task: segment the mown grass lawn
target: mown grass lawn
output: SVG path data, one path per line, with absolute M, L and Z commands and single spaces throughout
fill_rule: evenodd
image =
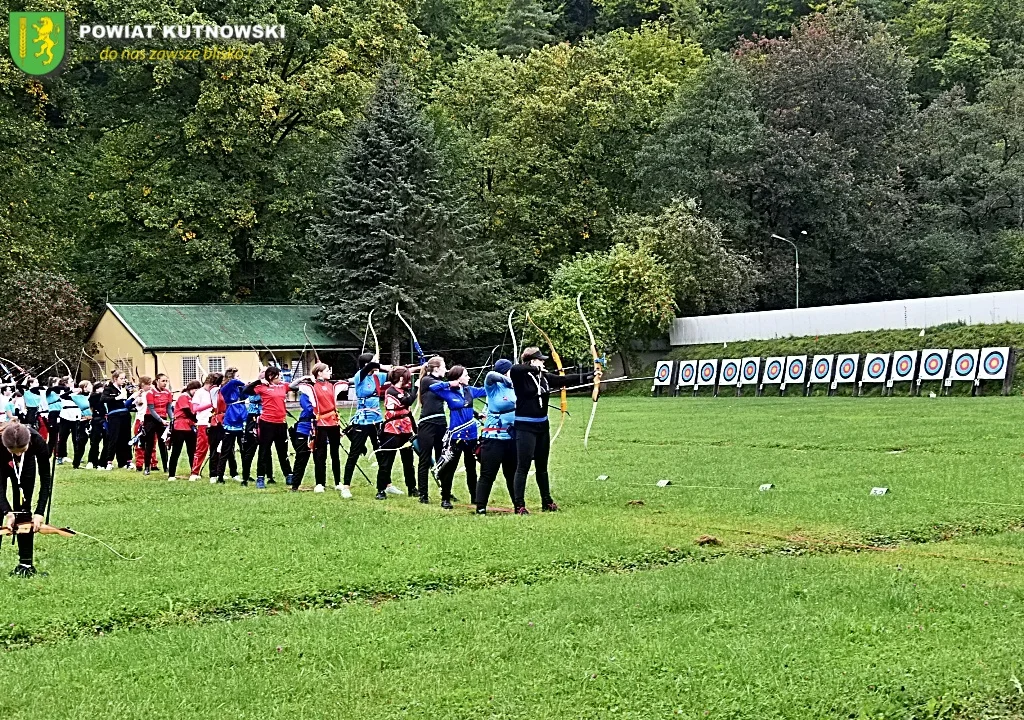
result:
M 28 581 L 1 579 L 0 691 L 17 717 L 252 717 L 283 714 L 383 717 L 939 717 L 954 710 L 966 717 L 1020 717 L 1014 678 L 1023 676 L 1024 488 L 1018 418 L 1024 407 L 1019 398 L 603 399 L 586 453 L 580 442 L 590 399 L 575 401 L 553 456 L 554 489 L 564 512 L 520 517 L 445 512 L 402 497 L 378 503 L 365 481 L 352 502 L 326 495 L 190 483 L 129 474 L 59 471 L 53 519 L 102 538 L 140 561 L 122 561 L 87 539 L 39 538 L 38 566 L 49 575 Z M 889 496 L 870 497 L 872 486 L 888 486 Z M 722 544 L 696 545 L 700 535 L 712 535 Z M 508 504 L 500 481 L 492 503 Z M 0 556 L 14 566 L 15 554 L 6 544 Z

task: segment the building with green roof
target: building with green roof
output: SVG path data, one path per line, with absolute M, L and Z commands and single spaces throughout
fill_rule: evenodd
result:
M 319 352 L 358 351 L 353 339 L 345 342 L 325 332 L 317 318 L 322 309 L 316 305 L 158 304 L 110 303 L 91 335 L 89 347 L 96 349 L 87 362 L 85 376 L 106 377 L 117 368 L 132 376 L 167 374 L 174 390 L 211 372 L 222 372 L 229 367 L 237 367 L 241 379 L 254 380 L 261 368 L 277 361 L 284 369 L 300 373 L 306 372 Z

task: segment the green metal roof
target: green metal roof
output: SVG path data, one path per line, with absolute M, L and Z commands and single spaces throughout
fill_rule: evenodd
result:
M 106 306 L 147 350 L 238 349 L 268 347 L 274 349 L 300 350 L 308 344 L 302 330 L 304 326 L 312 344 L 317 350 L 343 348 L 342 342 L 326 333 L 316 319 L 322 308 L 312 305 L 181 304 L 127 304 L 117 303 Z

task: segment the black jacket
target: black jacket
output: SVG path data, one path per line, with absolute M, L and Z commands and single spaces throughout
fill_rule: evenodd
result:
M 420 402 L 421 400 L 420 422 L 428 424 L 439 424 L 443 426 L 446 424 L 445 413 L 446 404 L 443 399 L 429 389 L 431 384 L 445 380 L 443 376 L 439 377 L 427 374 L 421 377 L 418 383 Z
M 30 439 L 29 448 L 22 459 L 20 483 L 15 467 L 11 464 L 14 459 L 13 454 L 0 444 L 0 518 L 13 510 L 20 512 L 27 512 L 31 506 L 33 490 L 38 489 L 34 514 L 44 515 L 52 490 L 52 478 L 49 461 L 50 453 L 46 442 L 38 432 L 32 429 Z M 11 486 L 13 498 L 8 499 L 8 486 Z M 36 488 L 36 476 L 41 480 Z

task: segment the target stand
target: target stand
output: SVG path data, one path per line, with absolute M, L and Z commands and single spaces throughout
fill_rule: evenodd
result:
M 919 358 L 919 351 L 915 350 L 893 352 L 890 375 L 885 385 L 884 395 L 893 396 L 895 383 L 905 382 L 909 384 L 909 395 L 914 396 L 914 384 Z
M 923 382 L 938 382 L 941 389 L 944 385 L 948 371 L 950 350 L 933 348 L 921 350 L 916 383 L 916 395 L 920 397 Z
M 659 397 L 667 391 L 674 395 L 674 389 L 671 384 L 675 374 L 675 361 L 667 360 L 663 360 L 656 363 L 652 388 L 652 397 Z
M 990 347 L 981 349 L 977 378 L 974 390 L 976 396 L 982 396 L 986 383 L 995 382 L 1001 382 L 1001 395 L 1006 396 L 1011 393 L 1016 360 L 1017 350 L 1011 347 Z
M 944 382 L 944 395 L 949 396 L 953 382 L 971 382 L 971 396 L 977 396 L 979 387 L 979 370 L 981 349 L 954 349 L 952 353 L 949 373 Z

